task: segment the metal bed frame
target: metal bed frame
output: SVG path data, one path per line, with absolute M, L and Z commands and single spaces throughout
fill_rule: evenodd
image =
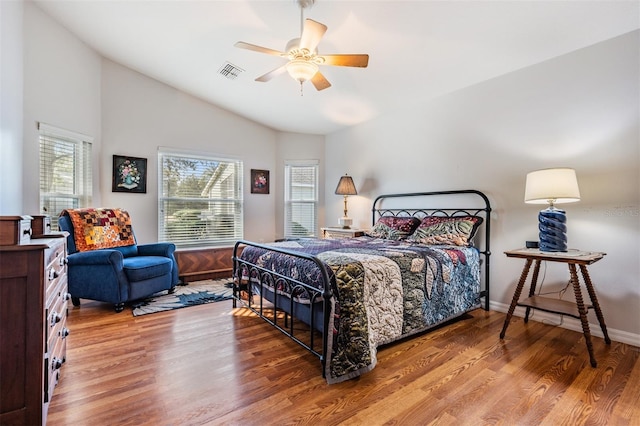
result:
M 233 258 L 233 307 L 236 308 L 238 301 L 268 323 L 319 358 L 322 366 L 322 374 L 324 378 L 329 334 L 325 332 L 329 326 L 330 305 L 328 301 L 333 297 L 330 281 L 333 274 L 329 272 L 327 266 L 315 256 L 282 248 L 239 239 L 234 246 Z M 458 216 L 471 215 L 483 217 L 483 222 L 475 241 L 481 256 L 481 266 L 484 270 L 484 287 L 478 296 L 484 297 L 484 310 L 489 310 L 490 256 L 490 236 L 491 208 L 489 200 L 485 194 L 476 190 L 443 191 L 391 194 L 378 196 L 373 202 L 372 213 L 372 225 L 381 216 L 414 216 L 420 218 L 427 216 Z M 316 288 L 298 280 L 264 268 L 241 258 L 241 251 L 247 247 L 254 247 L 283 254 L 315 263 L 320 271 L 321 281 Z M 403 198 L 442 196 L 463 196 L 468 193 L 471 199 L 476 196 L 483 202 L 481 207 L 387 208 L 382 205 L 394 199 Z M 292 290 L 290 297 L 274 292 L 270 304 L 265 304 L 265 297 L 269 296 L 263 284 L 268 284 L 275 289 L 281 285 Z M 299 337 L 294 326 L 294 318 L 299 320 L 299 313 L 307 315 L 309 330 L 300 331 L 308 337 L 304 340 Z M 295 302 L 296 295 L 304 294 L 311 303 L 303 306 Z M 251 276 L 258 281 L 259 285 L 241 282 L 243 276 Z M 316 336 L 317 331 L 322 335 L 320 347 L 318 348 Z M 242 297 L 242 292 L 247 292 L 246 301 Z M 254 296 L 258 296 L 258 302 L 253 304 Z

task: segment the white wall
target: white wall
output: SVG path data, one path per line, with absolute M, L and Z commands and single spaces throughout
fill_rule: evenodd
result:
M 0 1 L 0 150 L 0 205 L 0 215 L 18 215 L 23 214 L 22 207 L 22 150 L 23 126 L 23 3 L 18 1 Z
M 640 245 L 640 182 L 639 31 L 631 33 L 468 88 L 415 106 L 326 137 L 326 182 L 336 182 L 342 173 L 349 172 L 358 186 L 359 196 L 349 198 L 349 211 L 358 226 L 370 226 L 370 203 L 375 196 L 385 193 L 474 188 L 487 193 L 494 208 L 492 227 L 492 301 L 495 308 L 506 309 L 524 262 L 504 257 L 503 251 L 524 246 L 525 240 L 537 240 L 537 206 L 523 204 L 525 173 L 541 168 L 565 166 L 576 168 L 582 197 L 579 203 L 562 205 L 568 216 L 568 239 L 571 247 L 608 253 L 605 259 L 589 267 L 612 337 L 640 344 Z M 557 288 L 568 280 L 566 267 L 556 270 L 550 264 L 545 280 L 545 290 Z M 326 185 L 326 219 L 329 224 L 341 209 L 341 199 L 333 195 Z M 592 327 L 593 335 L 601 335 L 599 327 Z M 590 322 L 598 324 L 590 312 Z
M 318 228 L 324 226 L 325 162 L 325 153 L 324 136 L 279 132 L 277 138 L 277 158 L 276 177 L 273 181 L 276 186 L 276 235 L 278 239 L 284 237 L 284 177 L 283 172 L 286 160 L 319 160 L 319 186 L 318 215 L 319 221 Z
M 221 109 L 103 58 L 58 24 L 31 2 L 2 2 L 3 22 L 2 107 L 11 108 L 12 116 L 3 114 L 2 129 L 3 134 L 2 155 L 16 159 L 24 155 L 23 162 L 15 161 L 2 168 L 2 214 L 39 214 L 39 174 L 33 172 L 39 169 L 37 121 L 94 137 L 94 206 L 120 206 L 129 210 L 134 220 L 137 239 L 143 243 L 157 240 L 157 150 L 159 146 L 172 147 L 223 155 L 243 159 L 245 169 L 245 237 L 256 241 L 272 241 L 276 236 L 275 224 L 283 221 L 275 219 L 276 183 L 273 179 L 270 195 L 250 194 L 249 175 L 251 168 L 271 170 L 277 180 L 280 171 L 275 163 L 278 152 L 288 159 L 287 136 Z M 148 158 L 147 194 L 112 193 L 111 188 L 113 154 Z M 5 49 L 4 41 L 16 35 L 11 49 Z M 20 45 L 22 30 L 20 22 L 24 22 L 24 48 Z M 285 147 L 277 150 L 278 138 L 285 139 Z M 22 104 L 22 78 L 24 78 L 24 108 Z M 5 80 L 15 91 L 5 90 Z M 11 20 L 15 25 L 4 25 L 5 18 Z M 294 147 L 292 155 L 297 156 L 300 151 Z M 16 119 L 21 123 L 10 126 Z M 24 54 L 24 71 L 21 65 Z M 17 164 L 14 171 L 10 164 Z
M 39 214 L 39 138 L 37 123 L 42 122 L 64 129 L 84 134 L 94 138 L 93 152 L 95 172 L 99 174 L 100 135 L 101 131 L 100 104 L 101 60 L 99 55 L 54 21 L 31 2 L 24 2 L 24 111 L 23 182 L 24 198 L 21 213 L 30 214 Z M 97 179 L 93 180 L 94 203 L 98 204 L 102 201 Z
M 126 208 L 131 215 L 138 241 L 142 243 L 157 241 L 158 213 L 158 179 L 157 157 L 158 147 L 176 148 L 240 159 L 244 164 L 245 238 L 258 241 L 273 241 L 275 234 L 275 193 L 272 180 L 272 189 L 268 195 L 250 193 L 250 169 L 267 169 L 276 175 L 276 132 L 270 129 L 226 111 L 104 58 L 102 70 L 102 103 L 103 145 L 100 158 L 101 172 L 100 179 L 104 205 Z M 147 158 L 148 173 L 146 194 L 111 192 L 113 154 Z

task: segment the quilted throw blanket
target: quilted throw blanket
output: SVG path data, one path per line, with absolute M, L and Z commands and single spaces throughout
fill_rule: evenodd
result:
M 77 250 L 81 252 L 99 249 L 119 247 L 132 245 L 136 243 L 132 229 L 130 217 L 127 211 L 120 209 L 96 208 L 85 208 L 83 209 L 74 209 L 64 210 L 61 214 L 68 215 L 73 225 L 74 235 L 74 240 Z
M 337 383 L 360 375 L 373 369 L 376 364 L 377 347 L 430 328 L 480 306 L 479 294 L 480 290 L 479 251 L 472 247 L 430 246 L 363 237 L 348 239 L 322 240 L 310 239 L 273 244 L 288 249 L 315 255 L 330 268 L 334 299 L 330 324 L 333 338 L 329 340 L 328 354 L 325 370 L 328 383 Z M 278 253 L 248 247 L 242 252 L 242 257 L 268 269 L 296 278 L 311 285 L 318 282 L 318 268 L 311 262 Z M 298 296 L 298 302 L 309 303 Z M 286 289 L 278 288 L 277 292 L 286 292 Z

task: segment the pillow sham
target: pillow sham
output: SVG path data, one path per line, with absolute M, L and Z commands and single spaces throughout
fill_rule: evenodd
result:
M 420 219 L 413 217 L 384 216 L 379 218 L 373 228 L 366 234 L 373 237 L 394 240 L 403 240 L 413 233 L 420 223 Z
M 469 246 L 478 228 L 483 221 L 483 218 L 478 216 L 455 216 L 451 217 L 441 216 L 428 216 L 423 218 L 417 229 L 406 239 L 410 242 L 431 245 L 446 245 Z

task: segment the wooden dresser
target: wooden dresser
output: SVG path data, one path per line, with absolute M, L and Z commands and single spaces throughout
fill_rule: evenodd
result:
M 48 406 L 66 359 L 66 338 L 70 331 L 66 328 L 68 291 L 67 282 L 66 238 L 64 234 L 53 236 L 44 236 L 20 244 L 0 246 L 0 425 L 36 425 L 45 424 Z

